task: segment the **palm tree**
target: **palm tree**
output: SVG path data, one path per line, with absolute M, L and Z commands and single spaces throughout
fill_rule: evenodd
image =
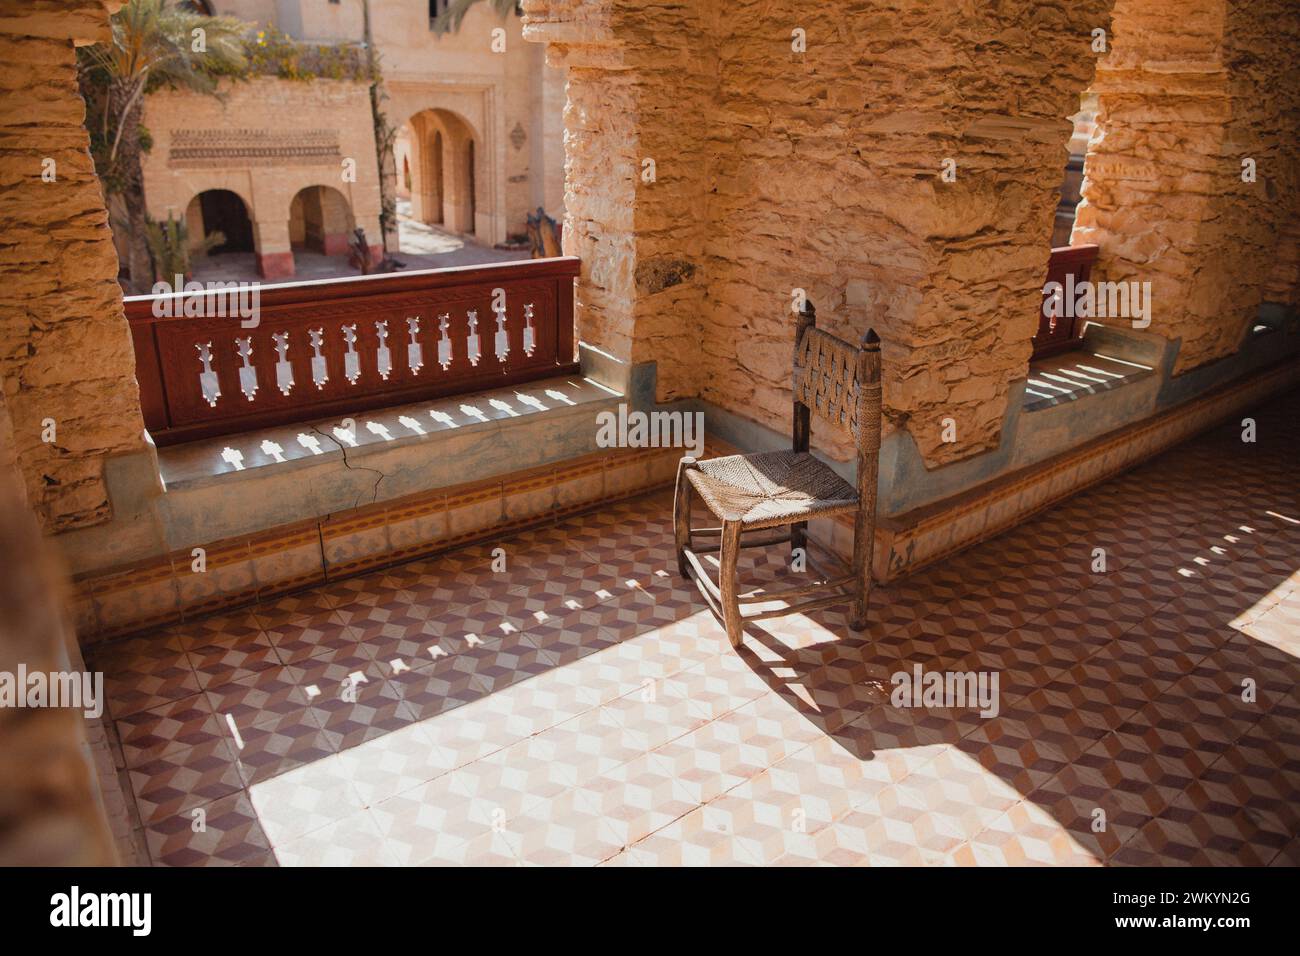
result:
M 458 31 L 465 16 L 474 5 L 483 0 L 449 0 L 447 7 L 432 20 L 432 27 L 435 33 L 440 35 Z M 520 14 L 521 10 L 518 0 L 488 0 L 496 13 L 503 19 L 511 13 Z
M 129 270 L 131 291 L 147 291 L 153 275 L 149 252 L 142 158 L 151 143 L 142 122 L 145 95 L 159 89 L 183 89 L 215 94 L 219 78 L 243 75 L 245 68 L 244 41 L 247 24 L 234 18 L 206 16 L 188 0 L 130 0 L 112 19 L 112 39 L 80 50 L 81 85 L 88 104 L 87 121 L 97 170 L 108 196 L 120 195 L 124 210 Z

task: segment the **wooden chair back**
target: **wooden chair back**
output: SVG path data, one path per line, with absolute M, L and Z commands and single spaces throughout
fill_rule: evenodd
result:
M 806 302 L 797 322 L 793 366 L 794 424 L 793 444 L 795 451 L 808 451 L 811 434 L 811 412 L 854 440 L 860 453 L 879 449 L 881 403 L 879 338 L 869 328 L 858 347 L 817 327 L 815 309 L 811 302 Z

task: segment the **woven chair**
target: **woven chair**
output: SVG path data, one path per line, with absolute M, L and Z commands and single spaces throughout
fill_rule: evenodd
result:
M 793 367 L 794 418 L 792 450 L 730 456 L 706 460 L 684 457 L 679 464 L 674 504 L 674 533 L 680 573 L 695 579 L 707 603 L 723 621 L 732 646 L 741 645 L 743 623 L 839 604 L 852 603 L 852 627 L 859 631 L 867 625 L 881 427 L 880 351 L 878 337 L 869 329 L 858 348 L 816 327 L 815 308 L 808 302 L 798 316 Z M 832 517 L 844 514 L 855 515 L 852 566 L 844 573 L 829 575 L 809 559 L 816 580 L 780 591 L 740 592 L 737 570 L 740 549 L 787 543 L 807 556 L 807 520 L 816 517 Z M 856 441 L 857 450 L 857 488 L 809 453 L 812 412 Z M 719 539 L 719 582 L 714 582 L 695 548 L 695 537 Z M 691 529 L 692 492 L 697 493 L 721 527 Z M 740 605 L 775 603 L 784 606 L 742 615 Z M 756 537 L 750 534 L 778 528 L 789 530 Z

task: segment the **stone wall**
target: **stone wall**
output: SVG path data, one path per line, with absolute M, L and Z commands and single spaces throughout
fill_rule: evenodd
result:
M 718 141 L 704 112 L 717 95 L 716 23 L 719 12 L 702 3 L 574 3 L 526 4 L 525 38 L 546 42 L 548 63 L 565 68 L 568 76 L 565 112 L 565 252 L 582 258 L 582 275 L 575 294 L 582 340 L 626 362 L 658 361 L 659 397 L 668 399 L 697 394 L 707 276 L 705 269 L 709 175 Z
M 1027 4 L 965 13 L 923 2 L 808 4 L 792 12 L 754 1 L 730 6 L 724 16 L 708 3 L 537 3 L 526 5 L 528 38 L 550 43 L 551 60 L 569 65 L 567 204 L 573 240 L 567 251 L 583 257 L 582 337 L 622 357 L 659 360 L 660 400 L 692 394 L 771 426 L 788 427 L 794 290 L 802 288 L 818 308 L 823 326 L 856 341 L 870 325 L 884 338 L 886 412 L 890 427 L 908 429 L 931 467 L 996 446 L 1011 381 L 1025 377 L 1073 114 L 1092 75 L 1091 29 L 1107 23 L 1107 2 Z M 946 417 L 955 421 L 957 442 L 940 441 Z M 645 157 L 657 162 L 654 183 L 639 175 Z M 945 159 L 955 162 L 955 182 L 942 180 Z M 804 53 L 792 48 L 801 30 Z
M 882 337 L 887 425 L 909 430 L 928 466 L 943 464 L 996 446 L 1012 382 L 1026 375 L 1073 115 L 1094 69 L 1090 30 L 1106 24 L 1108 2 L 1009 3 L 964 7 L 906 2 L 808 4 L 792 14 L 756 2 L 732 11 L 721 53 L 722 94 L 715 122 L 730 146 L 719 154 L 710 210 L 710 299 L 704 333 L 703 398 L 781 424 L 788 421 L 793 289 L 802 288 L 818 307 L 820 323 L 853 342 L 872 326 Z M 792 52 L 792 31 L 803 29 L 807 52 Z M 942 442 L 945 418 L 955 423 L 955 442 Z
M 426 4 L 372 4 L 373 31 L 389 98 L 384 107 L 394 126 L 407 124 L 422 111 L 437 110 L 455 115 L 453 123 L 467 126 L 475 147 L 473 235 L 477 241 L 490 244 L 525 232 L 525 216 L 549 197 L 561 196 L 564 173 L 564 143 L 554 133 L 562 103 L 552 94 L 560 72 L 546 67 L 540 51 L 523 41 L 521 19 L 512 14 L 501 18 L 486 2 L 471 7 L 458 30 L 439 36 L 429 29 Z M 412 137 L 412 170 L 423 161 L 418 154 L 429 146 Z M 460 232 L 470 229 L 446 221 L 443 226 Z M 444 170 L 453 167 L 450 153 L 443 161 Z M 560 210 L 548 204 L 548 212 L 558 217 Z
M 1111 51 L 1099 62 L 1096 84 L 1100 110 L 1085 169 L 1086 179 L 1073 240 L 1101 245 L 1098 273 L 1103 280 L 1151 282 L 1151 331 L 1181 342 L 1175 371 L 1180 373 L 1236 352 L 1267 288 L 1272 301 L 1294 302 L 1297 257 L 1295 227 L 1298 162 L 1297 95 L 1300 85 L 1300 20 L 1293 5 L 1280 0 L 1245 3 L 1220 0 L 1116 0 Z M 1243 182 L 1243 159 L 1254 161 L 1255 182 Z
M 102 3 L 0 0 L 0 230 L 6 238 L 0 252 L 0 518 L 0 552 L 7 560 L 0 582 L 0 670 L 13 675 L 22 664 L 30 673 L 84 669 L 64 608 L 60 575 L 29 506 L 49 530 L 76 527 L 110 517 L 102 474 L 104 454 L 141 445 L 142 428 L 106 210 L 87 150 L 82 101 L 76 91 L 73 44 L 105 36 L 109 9 Z M 105 865 L 117 862 L 80 712 L 72 708 L 0 708 L 0 865 Z M 55 420 L 55 441 L 40 440 L 45 417 Z M 42 162 L 53 159 L 53 181 L 42 180 Z
M 13 456 L 20 466 L 28 500 L 47 530 L 57 531 L 100 523 L 111 515 L 103 478 L 104 459 L 111 454 L 143 449 L 144 441 L 132 349 L 117 282 L 118 262 L 109 230 L 103 196 L 89 156 L 83 102 L 77 90 L 73 41 L 88 42 L 105 35 L 107 14 L 102 3 L 70 3 L 0 4 L 0 229 L 6 240 L 0 248 L 0 371 L 13 433 Z
M 1085 202 L 1075 240 L 1102 243 L 1101 278 L 1151 280 L 1159 334 L 1182 339 L 1180 371 L 1233 351 L 1267 284 L 1285 301 L 1300 251 L 1276 253 L 1295 194 L 1295 16 L 1280 3 L 1225 3 L 1221 0 L 1119 0 L 1112 25 L 1111 0 L 1024 2 L 956 6 L 913 0 L 776 5 L 750 0 L 728 5 L 634 0 L 529 0 L 524 36 L 547 45 L 551 62 L 569 66 L 567 133 L 569 245 L 585 264 L 578 295 L 582 338 L 624 359 L 659 362 L 658 399 L 696 397 L 779 430 L 789 428 L 793 300 L 800 289 L 816 304 L 822 326 L 855 341 L 871 326 L 883 337 L 886 430 L 906 430 L 929 469 L 996 448 L 1014 384 L 1027 374 L 1071 129 L 1070 120 L 1099 68 L 1103 125 L 1093 140 Z M 1240 159 L 1249 153 L 1259 164 L 1260 183 L 1241 183 Z M 647 157 L 657 164 L 653 182 L 641 174 Z M 848 457 L 845 445 L 825 444 L 834 457 Z

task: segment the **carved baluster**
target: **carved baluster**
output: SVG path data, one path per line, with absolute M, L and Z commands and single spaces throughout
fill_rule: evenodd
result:
M 289 333 L 285 331 L 272 335 L 278 357 L 276 364 L 276 383 L 283 395 L 289 396 L 295 382 L 291 363 L 287 360 L 288 342 Z
M 467 314 L 469 332 L 467 336 L 467 353 L 471 365 L 476 367 L 481 354 L 479 335 L 477 329 L 477 310 L 470 310 Z
M 329 381 L 326 357 L 320 352 L 323 345 L 323 328 L 308 330 L 310 341 L 314 354 L 311 361 L 311 366 L 313 381 L 319 391 Z
M 196 344 L 202 366 L 202 370 L 199 377 L 203 397 L 211 407 L 215 407 L 221 394 L 217 375 L 211 365 L 212 357 L 211 352 L 212 342 Z
M 531 357 L 535 350 L 535 330 L 533 324 L 534 313 L 533 312 L 534 307 L 532 303 L 529 303 L 524 306 L 524 313 L 525 325 L 523 333 L 523 349 L 526 355 Z
M 377 369 L 381 378 L 386 381 L 392 370 L 392 362 L 390 350 L 387 344 L 388 330 L 388 324 L 387 320 L 375 322 L 378 341 L 377 356 Z
M 256 370 L 250 363 L 252 352 L 252 338 L 249 336 L 242 339 L 235 338 L 236 350 L 242 360 L 242 365 L 239 369 L 240 388 L 248 401 L 254 401 L 258 386 Z
M 506 308 L 503 302 L 500 307 L 496 309 L 496 330 L 494 338 L 494 348 L 496 356 L 499 362 L 504 363 L 509 353 L 508 333 L 506 327 Z
M 351 385 L 355 385 L 361 374 L 360 363 L 360 357 L 355 348 L 357 339 L 356 324 L 341 326 L 347 350 L 344 356 L 345 376 Z
M 423 366 L 422 347 L 417 338 L 420 328 L 418 316 L 406 318 L 410 339 L 407 350 L 408 367 L 413 375 L 418 375 Z
M 439 328 L 441 336 L 438 342 L 438 361 L 444 370 L 448 369 L 452 361 L 451 348 L 451 342 L 449 336 L 449 314 L 445 313 L 439 316 Z

